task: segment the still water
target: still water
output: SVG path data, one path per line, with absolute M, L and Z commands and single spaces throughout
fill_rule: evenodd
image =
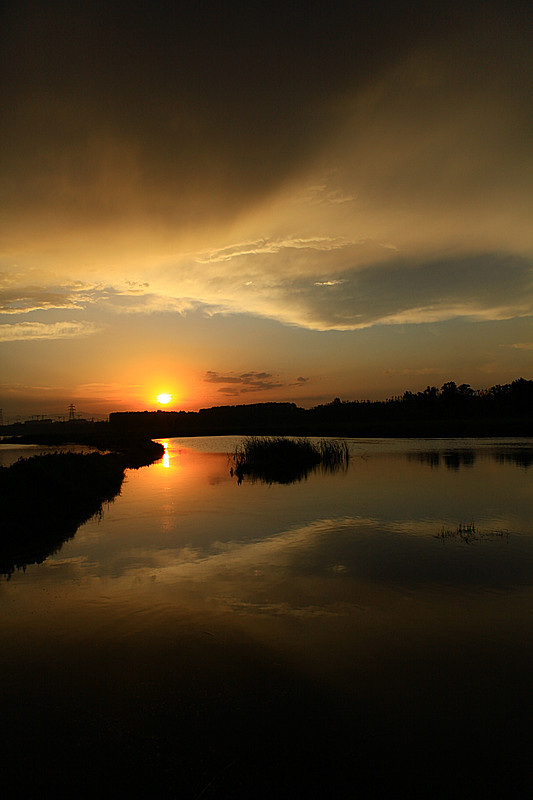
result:
M 335 475 L 318 470 L 299 483 L 285 485 L 236 480 L 229 472 L 228 456 L 238 437 L 167 439 L 165 458 L 150 467 L 128 471 L 121 495 L 42 563 L 17 572 L 0 584 L 0 608 L 4 781 L 12 781 L 20 796 L 57 796 L 60 786 L 79 796 L 156 797 L 307 797 L 313 789 L 320 796 L 378 797 L 405 791 L 420 797 L 461 797 L 476 789 L 492 797 L 530 797 L 533 786 L 530 764 L 533 710 L 533 440 L 351 440 L 350 468 Z

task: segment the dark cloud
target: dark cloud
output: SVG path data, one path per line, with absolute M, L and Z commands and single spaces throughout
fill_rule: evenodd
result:
M 271 363 L 276 351 L 265 337 L 234 335 L 250 322 L 258 332 L 271 320 L 315 330 L 363 328 L 383 324 L 463 319 L 498 320 L 515 318 L 506 349 L 498 348 L 504 381 L 508 380 L 508 362 L 526 363 L 531 338 L 521 315 L 532 314 L 532 33 L 530 4 L 497 0 L 379 2 L 250 3 L 75 2 L 21 0 L 4 5 L 0 62 L 0 223 L 2 286 L 3 379 L 33 385 L 32 369 L 56 375 L 67 385 L 78 368 L 84 382 L 102 380 L 103 359 L 99 348 L 91 378 L 86 363 L 19 360 L 16 339 L 78 337 L 112 324 L 129 335 L 110 338 L 117 354 L 123 340 L 139 360 L 148 340 L 180 343 L 180 358 L 197 376 L 232 353 L 233 365 Z M 339 344 L 338 336 L 323 336 L 309 348 L 301 332 L 279 326 L 276 348 L 308 374 L 347 376 L 371 361 L 380 374 L 391 362 L 382 342 L 393 338 L 394 330 L 357 338 L 373 344 L 367 354 Z M 258 371 L 209 373 L 201 391 L 253 396 L 307 393 L 308 380 Z M 438 367 L 413 351 L 425 343 L 422 329 L 408 361 L 393 364 L 395 369 Z M 89 351 L 102 347 L 97 335 L 78 340 Z M 478 362 L 494 357 L 486 354 L 477 348 Z M 452 326 L 441 326 L 442 341 Z M 191 334 L 176 338 L 177 327 Z
M 327 284 L 298 279 L 285 286 L 285 303 L 294 309 L 294 316 L 307 319 L 308 323 L 327 328 L 360 328 L 381 323 L 409 323 L 441 321 L 458 317 L 486 319 L 501 319 L 533 314 L 533 261 L 522 257 L 489 253 L 475 257 L 459 256 L 429 260 L 423 263 L 411 263 L 400 260 L 342 273 L 342 280 L 332 280 Z
M 20 314 L 38 310 L 65 309 L 78 309 L 84 307 L 81 298 L 76 296 L 76 292 L 71 292 L 58 290 L 54 291 L 41 287 L 31 286 L 12 289 L 0 290 L 0 314 Z
M 255 381 L 259 380 L 268 379 L 272 377 L 271 373 L 261 372 L 247 372 L 249 373 L 244 373 L 240 376 L 244 381 L 251 380 Z
M 286 384 L 277 381 L 272 374 L 265 372 L 249 372 L 238 375 L 228 374 L 224 375 L 214 371 L 207 371 L 204 380 L 205 382 L 223 384 L 223 385 L 218 391 L 224 394 L 236 396 L 237 395 L 276 389 L 281 388 Z
M 297 377 L 295 381 L 288 384 L 289 386 L 294 387 L 301 387 L 308 383 L 311 379 L 308 377 L 299 376 L 301 377 Z
M 23 0 L 9 4 L 2 23 L 4 47 L 1 74 L 3 196 L 10 210 L 45 215 L 47 204 L 68 220 L 114 222 L 143 215 L 185 227 L 212 216 L 224 217 L 245 207 L 253 198 L 267 194 L 302 167 L 354 110 L 353 98 L 422 47 L 458 49 L 475 29 L 477 39 L 486 40 L 486 29 L 499 31 L 492 53 L 501 57 L 500 41 L 514 43 L 514 53 L 525 29 L 517 4 L 465 3 L 461 5 L 415 0 L 409 3 L 308 2 L 303 6 L 287 3 L 140 3 L 72 4 Z M 500 57 L 499 72 L 507 73 L 508 61 Z
M 285 383 L 281 382 L 274 376 L 270 373 L 264 372 L 253 372 L 242 373 L 237 376 L 233 374 L 220 374 L 214 371 L 207 371 L 204 380 L 205 382 L 223 384 L 217 391 L 224 394 L 234 396 L 250 393 L 266 391 L 286 387 L 302 386 L 310 381 L 310 377 L 298 377 L 295 382 Z
M 232 384 L 232 383 L 239 384 L 243 384 L 242 378 L 233 376 L 222 376 L 217 373 L 212 371 L 208 371 L 204 379 L 205 382 L 213 383 L 217 383 Z

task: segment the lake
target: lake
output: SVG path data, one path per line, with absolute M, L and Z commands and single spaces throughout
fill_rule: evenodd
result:
M 352 439 L 350 467 L 334 474 L 317 470 L 295 484 L 238 481 L 230 473 L 228 457 L 240 437 L 166 439 L 166 457 L 149 467 L 128 471 L 120 496 L 42 563 L 17 571 L 0 583 L 0 601 L 3 782 L 15 796 L 56 796 L 64 789 L 74 796 L 233 797 L 382 796 L 401 792 L 422 797 L 460 797 L 475 791 L 491 797 L 530 797 L 533 702 L 533 439 L 398 440 Z M 0 448 L 3 464 L 37 449 Z

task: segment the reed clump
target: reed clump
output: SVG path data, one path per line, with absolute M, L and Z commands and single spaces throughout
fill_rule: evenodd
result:
M 261 437 L 251 436 L 244 439 L 236 448 L 230 457 L 231 467 L 231 474 L 236 476 L 240 483 L 246 475 L 270 483 L 290 483 L 305 478 L 309 472 L 319 466 L 328 471 L 335 471 L 348 465 L 350 454 L 348 444 L 342 440 L 321 440 L 315 443 L 306 438 L 270 437 Z
M 497 537 L 502 538 L 508 538 L 509 532 L 505 530 L 482 531 L 476 527 L 474 522 L 467 524 L 461 523 L 455 528 L 451 529 L 443 527 L 435 536 L 442 540 L 453 539 L 460 540 L 467 544 L 484 539 Z

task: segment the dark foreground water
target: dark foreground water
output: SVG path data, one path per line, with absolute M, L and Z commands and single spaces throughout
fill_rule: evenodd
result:
M 239 484 L 230 476 L 226 452 L 237 440 L 227 438 L 169 440 L 166 458 L 151 467 L 129 472 L 120 497 L 45 561 L 0 582 L 2 785 L 13 797 L 57 796 L 64 790 L 74 797 L 310 797 L 382 797 L 406 793 L 421 797 L 531 797 L 533 786 L 531 760 L 533 707 L 533 441 L 354 440 L 350 470 L 334 475 L 317 472 L 295 485 Z

